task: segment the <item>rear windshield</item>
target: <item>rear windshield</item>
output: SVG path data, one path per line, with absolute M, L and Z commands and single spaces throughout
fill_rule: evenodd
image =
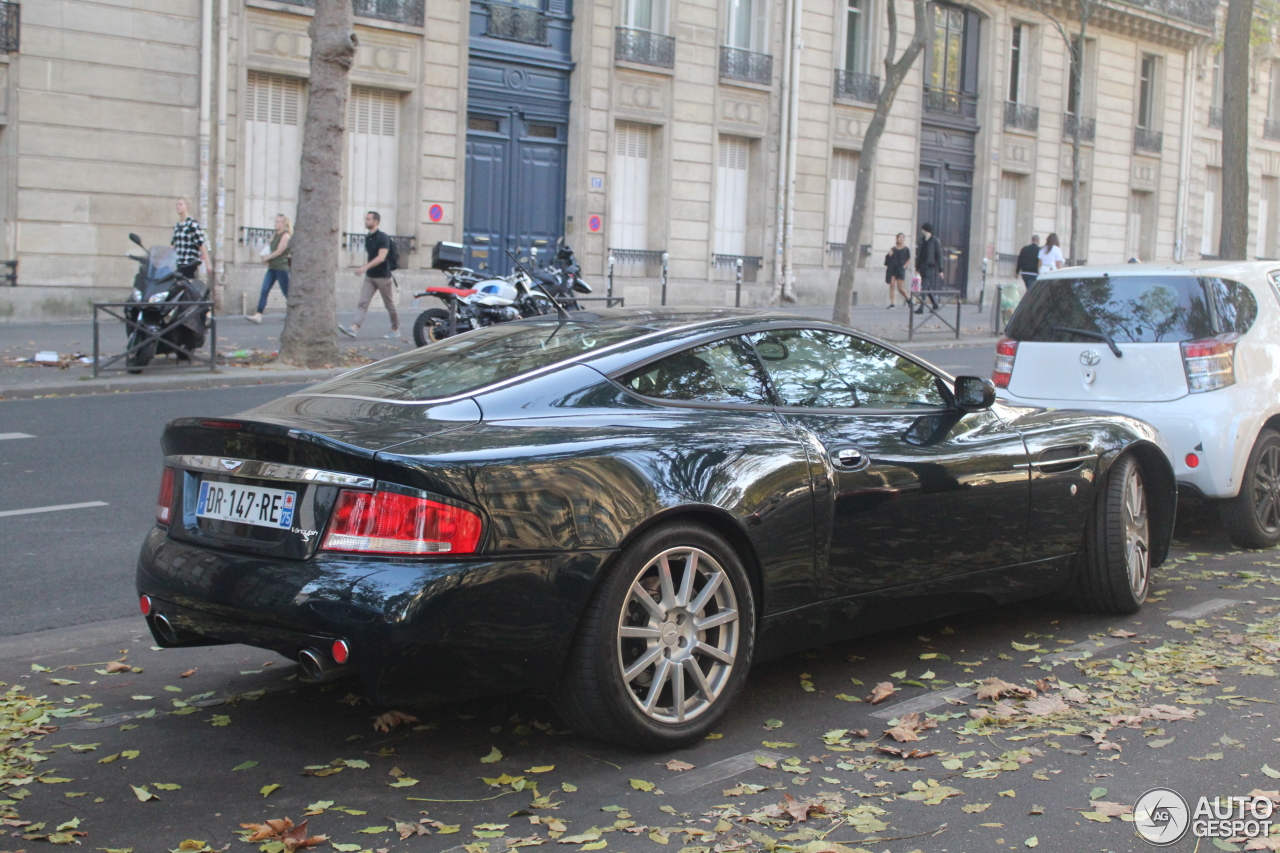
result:
M 603 325 L 567 322 L 559 325 L 548 323 L 515 323 L 486 327 L 372 364 L 313 387 L 307 393 L 357 396 L 391 400 L 414 401 L 435 399 L 468 393 L 492 384 L 651 332 L 649 328 L 613 324 Z
M 1106 334 L 1119 343 L 1183 342 L 1229 332 L 1247 332 L 1256 318 L 1257 304 L 1251 291 L 1239 283 L 1217 278 L 1180 276 L 1121 276 L 1113 277 L 1041 280 L 1021 301 L 1006 330 L 1006 335 L 1018 341 L 1049 342 L 1080 342 L 1081 336 L 1069 330 Z

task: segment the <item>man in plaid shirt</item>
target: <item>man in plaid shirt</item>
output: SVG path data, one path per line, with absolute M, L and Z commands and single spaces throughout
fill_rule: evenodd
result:
M 207 270 L 211 266 L 207 252 L 207 238 L 202 228 L 189 214 L 188 200 L 184 197 L 179 197 L 174 204 L 178 219 L 174 227 L 171 244 L 177 251 L 177 266 L 180 273 L 188 278 L 194 279 L 202 261 Z

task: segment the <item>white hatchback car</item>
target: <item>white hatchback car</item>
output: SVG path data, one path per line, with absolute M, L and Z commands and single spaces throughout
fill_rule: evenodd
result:
M 1214 261 L 1177 265 L 1138 264 L 1064 269 L 1042 276 L 1016 309 L 997 346 L 993 379 L 1000 397 L 1014 404 L 1113 411 L 1145 420 L 1162 433 L 1179 485 L 1221 502 L 1219 510 L 1232 541 L 1241 547 L 1262 548 L 1280 544 L 1280 289 L 1280 263 Z

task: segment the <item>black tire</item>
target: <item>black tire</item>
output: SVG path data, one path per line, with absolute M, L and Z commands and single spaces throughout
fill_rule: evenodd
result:
M 426 310 L 419 315 L 415 321 L 413 329 L 413 337 L 417 346 L 421 347 L 448 337 L 448 323 L 449 313 L 445 309 L 437 308 L 432 308 Z
M 1269 549 L 1280 543 L 1280 433 L 1270 429 L 1264 429 L 1260 433 L 1247 461 L 1238 496 L 1220 502 L 1220 514 L 1230 539 L 1238 547 L 1252 549 Z
M 156 354 L 157 342 L 154 337 L 150 337 L 145 344 L 126 357 L 126 366 L 129 373 L 141 373 L 141 369 L 149 364 Z M 131 349 L 141 341 L 144 336 L 139 330 L 135 329 L 131 334 L 128 340 L 128 347 Z
M 677 522 L 647 531 L 620 553 L 583 614 L 562 680 L 552 699 L 567 724 L 585 736 L 646 750 L 667 750 L 693 744 L 710 732 L 745 683 L 754 646 L 755 613 L 752 589 L 740 558 L 721 537 L 701 525 Z M 662 590 L 661 561 L 665 555 L 671 587 Z M 690 587 L 683 584 L 691 561 L 695 567 Z M 717 623 L 700 631 L 696 626 L 701 620 Z M 633 591 L 648 595 L 648 604 L 633 596 Z
M 1088 611 L 1109 614 L 1131 614 L 1139 611 L 1150 590 L 1150 520 L 1142 467 L 1133 456 L 1125 455 L 1113 464 L 1100 490 L 1092 516 L 1086 527 L 1083 547 L 1076 559 L 1075 585 L 1072 596 L 1074 603 Z

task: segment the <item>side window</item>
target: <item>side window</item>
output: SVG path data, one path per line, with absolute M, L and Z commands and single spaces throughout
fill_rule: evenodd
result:
M 947 405 L 937 378 L 931 371 L 880 346 L 841 333 L 808 329 L 797 329 L 757 333 L 750 338 L 766 368 L 782 403 L 788 406 L 812 408 L 864 408 L 943 407 Z
M 1256 319 L 1257 311 L 1257 302 L 1249 288 L 1237 282 L 1221 279 L 1208 279 L 1206 282 L 1212 290 L 1217 301 L 1218 325 L 1221 332 L 1234 332 L 1243 334 L 1249 330 Z
M 760 369 L 749 348 L 740 338 L 731 338 L 679 352 L 630 373 L 619 380 L 621 384 L 640 395 L 667 400 L 769 405 Z

